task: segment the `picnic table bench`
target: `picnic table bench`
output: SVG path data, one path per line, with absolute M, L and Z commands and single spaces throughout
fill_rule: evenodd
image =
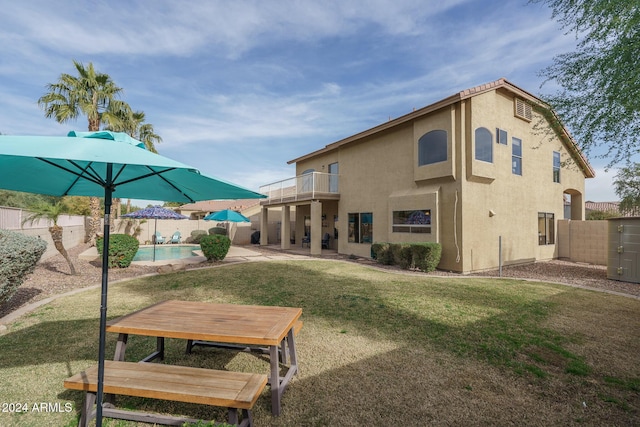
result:
M 267 383 L 267 376 L 262 374 L 232 372 L 172 365 L 115 361 L 105 361 L 104 386 L 104 394 L 122 395 L 201 404 L 228 408 L 228 423 L 242 427 L 253 427 L 251 410 Z M 86 427 L 91 419 L 95 418 L 95 408 L 97 388 L 97 365 L 64 380 L 64 388 L 86 392 L 79 427 Z M 129 420 L 141 422 L 180 426 L 185 422 L 196 423 L 200 420 L 172 416 L 124 410 L 106 406 L 102 408 L 104 417 Z M 242 410 L 242 420 L 239 424 L 238 410 Z

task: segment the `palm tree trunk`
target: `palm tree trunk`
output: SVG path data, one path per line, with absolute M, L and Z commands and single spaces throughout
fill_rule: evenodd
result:
M 70 270 L 72 276 L 77 274 L 74 266 L 63 244 L 63 227 L 56 225 L 48 228 L 50 233 L 55 247 L 68 263 Z
M 95 246 L 96 242 L 96 238 L 98 233 L 100 229 L 101 222 L 100 213 L 100 201 L 98 197 L 90 197 L 90 205 L 91 217 L 89 227 L 89 242 L 91 246 Z

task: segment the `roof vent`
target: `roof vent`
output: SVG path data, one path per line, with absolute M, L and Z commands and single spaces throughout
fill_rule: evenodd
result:
M 519 98 L 515 98 L 515 116 L 528 121 L 532 121 L 532 109 L 530 104 Z

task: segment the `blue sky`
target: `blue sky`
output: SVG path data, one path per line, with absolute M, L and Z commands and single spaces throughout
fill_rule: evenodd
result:
M 46 84 L 56 82 L 61 73 L 76 74 L 71 60 L 94 64 L 97 71 L 108 74 L 124 91 L 121 98 L 137 110 L 142 110 L 164 141 L 156 147 L 161 154 L 199 168 L 202 172 L 258 191 L 259 186 L 296 175 L 288 161 L 468 88 L 503 77 L 535 95 L 555 91 L 553 83 L 543 84 L 538 72 L 550 63 L 555 55 L 574 50 L 576 39 L 552 20 L 549 8 L 522 0 L 442 0 L 434 3 L 422 0 L 294 1 L 163 1 L 29 0 L 22 2 L 5 2 L 0 20 L 0 133 L 16 135 L 64 135 L 70 130 L 87 130 L 86 118 L 63 125 L 45 117 L 36 100 L 46 92 Z M 605 172 L 606 160 L 590 158 L 598 177 L 586 181 L 586 200 L 603 201 L 617 200 L 611 181 L 616 171 Z

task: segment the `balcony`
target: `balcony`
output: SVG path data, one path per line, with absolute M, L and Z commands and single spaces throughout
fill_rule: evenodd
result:
M 261 199 L 261 205 L 269 205 L 314 200 L 339 200 L 340 196 L 338 189 L 339 187 L 339 175 L 316 172 L 313 172 L 265 185 L 260 187 L 259 192 L 266 195 L 267 199 Z

